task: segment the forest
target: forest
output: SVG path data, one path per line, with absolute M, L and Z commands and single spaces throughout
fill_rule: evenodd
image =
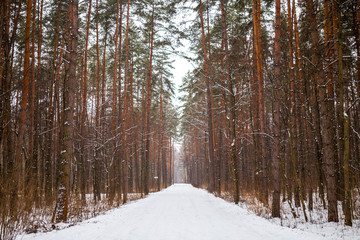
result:
M 172 3 L 159 2 L 101 1 L 56 1 L 21 0 L 17 1 L 1 1 L 1 56 L 0 60 L 1 86 L 1 117 L 0 194 L 1 238 L 8 236 L 23 222 L 27 226 L 33 214 L 51 215 L 52 222 L 62 222 L 74 217 L 88 217 L 84 212 L 87 204 L 94 204 L 105 200 L 111 208 L 126 202 L 133 192 L 144 195 L 170 185 L 172 180 L 172 155 L 178 115 L 171 102 L 171 96 L 174 91 L 170 73 L 171 64 L 169 60 L 170 36 L 175 29 L 170 19 L 174 13 Z M 158 34 L 166 29 L 166 34 Z
M 221 196 L 222 191 L 232 193 L 231 199 L 236 203 L 247 200 L 243 197 L 255 198 L 271 211 L 271 217 L 281 217 L 280 204 L 287 201 L 294 216 L 298 216 L 296 209 L 301 208 L 303 217 L 308 221 L 308 212 L 313 210 L 314 204 L 319 198 L 323 208 L 327 210 L 327 221 L 338 222 L 341 217 L 346 225 L 352 226 L 352 219 L 359 218 L 360 137 L 359 116 L 360 108 L 360 1 L 305 0 L 263 1 L 258 0 L 244 1 L 221 1 L 217 4 L 200 1 L 198 5 L 198 23 L 189 31 L 197 38 L 198 46 L 193 48 L 197 53 L 197 67 L 185 77 L 182 89 L 188 93 L 183 97 L 184 103 L 182 122 L 183 148 L 188 180 L 195 186 L 202 187 Z
M 173 185 L 175 149 L 179 144 L 187 182 L 237 204 L 254 198 L 270 212 L 271 218 L 282 218 L 282 204 L 287 204 L 294 218 L 301 216 L 307 221 L 320 204 L 327 213 L 327 222 L 342 222 L 349 227 L 360 215 L 360 0 L 218 0 L 172 0 L 88 0 L 2 0 L 0 7 L 0 239 L 14 239 L 19 232 L 48 231 L 63 222 L 77 222 Z M 183 56 L 182 49 L 188 48 L 192 54 L 186 57 L 194 68 L 186 73 L 179 90 L 173 80 L 174 55 Z M 188 15 L 189 19 L 177 19 L 179 13 Z M 180 94 L 181 108 L 174 104 Z

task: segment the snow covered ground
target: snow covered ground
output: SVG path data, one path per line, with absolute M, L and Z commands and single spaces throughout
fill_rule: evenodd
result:
M 186 240 L 197 239 L 217 240 L 248 239 L 255 240 L 274 239 L 278 240 L 283 239 L 309 239 L 313 240 L 322 239 L 330 239 L 322 237 L 321 233 L 313 233 L 297 229 L 293 229 L 282 227 L 263 218 L 257 216 L 247 210 L 212 195 L 203 190 L 195 188 L 187 184 L 176 184 L 160 192 L 151 194 L 146 198 L 131 202 L 113 210 L 109 211 L 104 214 L 83 222 L 77 225 L 60 230 L 47 233 L 41 233 L 18 236 L 18 239 L 60 240 L 75 239 L 84 239 L 89 240 L 94 239 L 143 240 L 147 239 L 166 240 L 175 240 L 179 239 Z M 353 239 L 360 239 L 360 237 L 353 235 Z

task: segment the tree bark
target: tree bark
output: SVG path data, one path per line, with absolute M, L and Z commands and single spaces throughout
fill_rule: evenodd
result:
M 312 100 L 312 105 L 313 109 L 312 114 L 314 126 L 314 133 L 316 137 L 316 148 L 317 162 L 316 164 L 318 173 L 319 181 L 319 193 L 323 203 L 323 206 L 326 207 L 326 204 L 324 194 L 324 190 L 326 183 L 325 175 L 323 170 L 324 160 L 324 156 L 322 151 L 323 147 L 323 140 L 321 132 L 320 116 L 319 97 L 319 89 L 318 84 L 322 67 L 322 63 L 320 66 L 320 57 L 321 55 L 320 50 L 319 35 L 317 27 L 317 19 L 316 12 L 314 8 L 313 0 L 307 0 L 306 3 L 307 14 L 308 20 L 310 24 L 311 38 L 311 44 L 313 49 L 312 54 L 312 61 L 314 73 L 312 88 L 311 96 Z
M 85 44 L 83 77 L 82 96 L 82 103 L 81 122 L 81 126 L 80 133 L 82 137 L 81 142 L 80 165 L 79 163 L 80 171 L 79 177 L 80 183 L 80 189 L 81 197 L 82 201 L 86 202 L 85 189 L 86 183 L 85 172 L 85 168 L 86 156 L 85 147 L 87 135 L 86 127 L 87 119 L 87 88 L 88 78 L 87 74 L 88 68 L 87 70 L 88 60 L 88 53 L 89 33 L 91 17 L 92 0 L 89 1 L 87 20 L 86 35 Z
M 30 74 L 30 40 L 31 20 L 32 0 L 28 0 L 27 3 L 26 17 L 25 28 L 25 40 L 24 63 L 24 72 L 22 86 L 22 95 L 19 115 L 18 118 L 18 137 L 16 147 L 15 164 L 13 172 L 13 181 L 15 181 L 11 194 L 11 203 L 10 207 L 11 211 L 16 212 L 17 208 L 17 200 L 18 196 L 17 192 L 18 188 L 18 176 L 21 165 L 24 159 L 23 152 L 23 147 L 25 128 L 25 124 L 27 114 L 26 111 L 28 99 L 29 84 Z
M 45 201 L 48 206 L 51 201 L 53 194 L 51 170 L 52 166 L 52 153 L 54 152 L 52 148 L 53 142 L 53 136 L 55 131 L 53 130 L 55 118 L 54 119 L 55 107 L 55 102 L 54 95 L 56 96 L 57 92 L 54 93 L 54 85 L 57 86 L 57 80 L 58 82 L 57 74 L 60 69 L 63 53 L 62 42 L 60 52 L 58 55 L 59 30 L 61 15 L 61 11 L 62 1 L 60 0 L 58 2 L 56 17 L 57 15 L 54 43 L 52 64 L 51 75 L 51 80 L 49 88 L 49 102 L 47 116 L 46 129 L 47 133 L 45 137 L 47 142 L 46 143 L 46 152 L 44 161 L 44 179 L 45 183 L 44 185 Z M 55 86 L 55 92 L 57 89 Z
M 272 213 L 272 217 L 280 218 L 280 204 L 281 182 L 281 165 L 280 161 L 281 137 L 281 120 L 280 118 L 281 112 L 280 108 L 282 100 L 281 93 L 282 93 L 281 88 L 281 70 L 280 66 L 281 62 L 281 19 L 280 15 L 281 11 L 281 5 L 280 0 L 276 0 L 275 13 L 275 41 L 274 64 L 274 106 L 273 112 L 274 124 L 273 129 L 274 133 L 273 150 L 273 162 L 272 166 L 273 174 L 273 192 Z
M 344 83 L 343 74 L 343 62 L 342 29 L 342 21 L 341 10 L 340 10 L 337 2 L 333 0 L 333 23 L 334 31 L 335 49 L 338 61 L 338 86 L 339 90 L 338 103 L 338 132 L 339 137 L 338 142 L 339 162 L 344 167 L 340 168 L 341 172 L 343 169 L 343 174 L 339 174 L 343 176 L 342 184 L 339 185 L 340 189 L 343 184 L 344 192 L 344 199 L 343 206 L 345 217 L 345 225 L 352 226 L 351 192 L 349 164 L 350 156 L 350 127 L 349 112 L 345 112 L 345 108 L 349 107 L 345 103 L 344 97 L 347 89 Z
M 157 178 L 158 176 L 157 182 L 158 185 L 157 188 L 160 192 L 162 183 L 161 182 L 165 183 L 166 181 L 166 179 L 162 179 L 161 169 L 162 163 L 161 165 L 162 155 L 163 142 L 162 127 L 162 103 L 163 105 L 162 98 L 162 77 L 161 79 L 161 83 L 160 98 L 159 117 L 159 124 L 158 145 L 158 163 Z
M 150 163 L 150 131 L 151 99 L 151 92 L 152 70 L 153 53 L 154 39 L 154 12 L 155 10 L 153 5 L 152 15 L 150 43 L 150 49 L 149 64 L 147 77 L 146 88 L 146 107 L 145 114 L 146 112 L 145 127 L 145 135 L 146 143 L 145 154 L 144 175 L 144 180 L 143 184 L 144 188 L 144 194 L 148 196 L 149 190 L 149 185 Z
M 96 110 L 95 119 L 95 140 L 97 143 L 94 150 L 93 169 L 93 181 L 94 201 L 96 202 L 101 199 L 100 186 L 101 186 L 100 167 L 100 155 L 101 147 L 99 143 L 101 137 L 99 133 L 101 124 L 100 123 L 101 116 L 100 109 L 100 81 L 101 83 L 100 74 L 100 60 L 99 37 L 99 7 L 98 0 L 96 0 L 96 81 L 95 79 L 96 85 L 96 95 L 95 112 Z
M 325 24 L 324 22 L 325 45 L 325 55 L 326 59 L 325 63 L 326 75 L 320 69 L 321 76 L 319 76 L 320 83 L 319 90 L 319 94 L 321 117 L 321 123 L 323 143 L 323 152 L 326 165 L 327 190 L 328 206 L 328 221 L 338 222 L 337 202 L 336 195 L 336 178 L 335 161 L 336 163 L 334 145 L 334 131 L 333 124 L 334 92 L 331 60 L 332 55 L 331 44 L 331 23 L 330 0 L 324 0 L 324 16 Z
M 76 80 L 77 55 L 78 33 L 78 0 L 71 0 L 69 3 L 68 13 L 67 34 L 68 34 L 66 59 L 67 59 L 66 69 L 67 74 L 64 80 L 63 99 L 63 129 L 62 144 L 61 148 L 59 169 L 60 181 L 58 192 L 58 197 L 56 207 L 56 222 L 64 222 L 67 220 L 68 210 L 69 179 L 69 169 L 73 159 L 72 152 L 74 122 L 73 118 L 74 114 L 74 103 Z
M 26 164 L 25 165 L 27 170 L 26 174 L 25 195 L 28 200 L 26 208 L 30 210 L 32 204 L 37 196 L 37 172 L 38 168 L 37 162 L 37 158 L 38 157 L 34 158 L 34 152 L 37 151 L 34 139 L 38 137 L 35 135 L 35 103 L 37 100 L 36 96 L 37 80 L 35 64 L 36 60 L 35 51 L 35 43 L 36 21 L 36 1 L 37 0 L 33 1 L 32 26 L 31 62 L 31 75 L 29 99 L 29 123 L 28 130 L 29 134 L 28 147 L 28 156 L 25 160 Z M 35 157 L 37 154 L 35 153 Z
M 10 36 L 10 1 L 6 0 L 0 2 L 0 76 L 0 125 L 0 150 L 3 157 L 3 163 L 0 168 L 0 205 L 5 206 L 8 200 L 6 190 L 7 188 L 10 193 L 16 192 L 17 182 L 14 173 L 15 168 L 14 141 L 15 137 L 13 133 L 13 129 L 14 125 L 12 120 L 11 97 L 11 92 L 12 82 L 11 73 L 12 69 L 10 64 L 11 60 L 11 50 L 12 42 Z M 7 210 L 3 206 L 2 211 L 9 211 L 11 216 L 15 216 L 16 210 L 11 208 Z M 16 205 L 15 202 L 11 205 Z
M 234 79 L 232 79 L 231 74 L 228 44 L 227 30 L 226 23 L 226 13 L 224 4 L 224 0 L 220 1 L 223 32 L 223 40 L 225 51 L 225 56 L 226 76 L 229 93 L 230 109 L 230 130 L 229 128 L 230 134 L 230 161 L 233 175 L 234 199 L 234 203 L 238 205 L 239 199 L 239 172 L 237 156 L 236 135 L 236 98 L 234 90 Z
M 127 21 L 126 25 L 125 44 L 125 67 L 124 80 L 123 103 L 123 109 L 122 118 L 123 116 L 122 125 L 122 160 L 123 168 L 122 166 L 123 172 L 122 174 L 123 178 L 123 203 L 127 203 L 128 183 L 128 150 L 126 134 L 127 126 L 127 121 L 128 103 L 127 97 L 128 93 L 127 90 L 127 86 L 129 75 L 129 24 L 130 4 L 130 0 L 128 0 L 127 9 Z
M 120 1 L 118 0 L 117 0 L 116 17 L 116 25 L 114 39 L 114 45 L 115 49 L 114 58 L 114 69 L 113 84 L 112 101 L 112 105 L 111 128 L 111 135 L 112 139 L 111 144 L 112 158 L 110 166 L 110 180 L 109 203 L 112 205 L 115 194 L 116 180 L 115 182 L 116 166 L 116 161 L 115 163 L 116 155 L 116 151 L 115 153 L 116 145 L 116 133 L 117 133 L 115 124 L 116 120 L 117 113 L 116 109 L 117 97 L 117 89 L 118 69 L 117 65 L 118 61 L 118 49 L 119 29 Z M 120 30 L 121 32 L 121 27 Z
M 260 25 L 261 17 L 261 7 L 260 0 L 252 0 L 253 21 L 254 35 L 254 43 L 256 63 L 256 78 L 258 95 L 257 99 L 258 111 L 258 121 L 259 125 L 257 130 L 257 134 L 260 134 L 258 144 L 260 150 L 261 148 L 260 162 L 262 170 L 261 171 L 261 189 L 260 196 L 261 200 L 264 204 L 268 204 L 268 184 L 267 167 L 266 150 L 265 127 L 265 119 L 264 98 L 263 65 L 262 51 L 261 42 L 261 23 Z
M 204 60 L 205 76 L 206 84 L 207 104 L 208 126 L 209 151 L 210 161 L 210 173 L 209 192 L 213 192 L 215 189 L 215 157 L 214 148 L 213 125 L 212 118 L 213 112 L 212 114 L 213 109 L 211 97 L 210 79 L 208 63 L 205 34 L 204 29 L 204 24 L 202 8 L 202 1 L 200 0 L 200 5 L 199 9 L 201 25 L 202 39 L 203 44 Z

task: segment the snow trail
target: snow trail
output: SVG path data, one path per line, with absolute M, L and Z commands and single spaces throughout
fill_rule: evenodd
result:
M 313 240 L 325 238 L 321 236 L 296 229 L 291 229 L 279 226 L 253 214 L 233 204 L 217 198 L 203 190 L 195 188 L 187 184 L 176 184 L 160 192 L 150 194 L 147 198 L 126 204 L 117 209 L 109 211 L 105 214 L 83 222 L 75 226 L 58 231 L 20 236 L 19 239 L 60 240 L 76 239 L 77 240 L 105 239 L 110 240 L 184 240 L 235 240 L 246 239 L 257 240 L 272 239 L 276 240 L 285 239 L 309 239 Z

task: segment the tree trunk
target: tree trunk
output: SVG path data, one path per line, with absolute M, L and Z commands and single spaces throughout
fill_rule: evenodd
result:
M 73 131 L 74 101 L 76 85 L 77 48 L 78 40 L 78 0 L 73 0 L 69 2 L 68 15 L 68 24 L 67 28 L 68 34 L 67 49 L 66 60 L 67 58 L 66 70 L 67 74 L 64 80 L 63 99 L 63 130 L 62 143 L 60 155 L 59 173 L 60 177 L 60 183 L 58 191 L 58 198 L 56 206 L 56 222 L 64 222 L 67 220 L 68 208 L 69 180 L 69 169 L 72 162 L 72 157 Z
M 35 41 L 36 23 L 35 18 L 36 20 L 36 1 L 37 0 L 33 1 L 32 14 L 32 18 L 31 47 L 31 63 L 30 72 L 31 74 L 29 91 L 29 124 L 28 129 L 29 135 L 28 146 L 27 148 L 29 153 L 25 160 L 26 173 L 25 176 L 26 182 L 24 185 L 25 189 L 24 190 L 25 196 L 28 200 L 26 204 L 26 210 L 31 210 L 31 205 L 33 201 L 33 197 L 35 197 L 34 193 L 35 189 L 33 189 L 36 180 L 37 166 L 37 162 L 36 164 L 37 159 L 33 159 L 34 147 L 34 121 L 35 99 L 35 88 L 36 86 L 35 69 L 36 71 L 35 64 L 36 59 L 35 54 Z
M 101 147 L 99 143 L 100 141 L 99 137 L 100 127 L 100 80 L 100 60 L 99 37 L 99 11 L 98 0 L 96 0 L 96 81 L 95 79 L 96 85 L 96 95 L 95 112 L 96 110 L 95 119 L 95 140 L 97 144 L 95 144 L 93 164 L 93 180 L 94 202 L 101 200 L 100 185 L 101 187 L 100 164 L 100 155 Z
M 360 0 L 357 0 L 357 4 L 356 19 L 357 34 L 355 34 L 356 45 L 357 51 L 357 68 L 358 80 L 357 78 L 358 83 L 358 87 L 357 92 L 358 90 L 358 96 L 360 96 L 360 38 L 359 40 L 360 36 Z M 358 111 L 359 113 L 360 111 L 360 106 L 359 104 Z
M 234 199 L 234 203 L 238 205 L 239 199 L 239 172 L 237 156 L 236 137 L 236 98 L 234 90 L 234 79 L 231 78 L 231 74 L 229 54 L 228 45 L 227 31 L 226 22 L 226 13 L 224 5 L 224 0 L 220 1 L 221 8 L 221 12 L 223 31 L 223 40 L 225 51 L 225 55 L 226 77 L 227 81 L 228 89 L 230 93 L 229 97 L 230 107 L 230 130 L 229 128 L 230 134 L 230 161 L 233 175 Z
M 150 131 L 151 99 L 151 92 L 152 70 L 153 53 L 154 39 L 154 12 L 155 10 L 153 5 L 152 14 L 151 32 L 150 41 L 150 49 L 149 64 L 147 77 L 146 88 L 146 99 L 145 104 L 146 108 L 145 113 L 146 113 L 145 126 L 145 137 L 146 141 L 145 152 L 144 176 L 144 180 L 143 184 L 144 188 L 144 194 L 148 196 L 149 190 L 149 185 L 150 163 Z
M 122 100 L 121 95 L 122 97 L 121 88 L 121 80 L 122 58 L 122 23 L 123 11 L 122 0 L 120 2 L 120 13 L 119 28 L 118 57 L 119 61 L 118 66 L 118 73 L 119 71 L 118 78 L 118 108 L 119 106 L 118 113 L 118 121 L 117 121 L 120 126 L 122 125 Z M 121 153 L 122 152 L 117 149 L 116 149 L 114 155 L 115 153 L 115 157 L 114 161 L 115 165 L 114 169 L 115 173 L 115 193 L 116 191 L 118 197 L 117 202 L 119 204 L 121 200 L 122 196 L 122 185 L 121 181 L 122 175 L 121 168 L 122 170 L 121 155 L 120 157 Z M 118 141 L 117 138 L 116 141 Z
M 57 74 L 59 70 L 62 61 L 63 51 L 63 41 L 61 44 L 61 49 L 59 54 L 58 54 L 59 30 L 61 15 L 61 9 L 62 1 L 59 0 L 57 8 L 57 18 L 55 32 L 54 44 L 52 64 L 51 78 L 51 82 L 49 88 L 49 102 L 47 116 L 46 129 L 47 133 L 45 137 L 46 139 L 46 152 L 44 161 L 44 179 L 45 183 L 44 185 L 45 201 L 48 206 L 51 201 L 53 190 L 52 186 L 53 184 L 51 173 L 52 165 L 52 154 L 54 149 L 52 149 L 53 142 L 53 136 L 55 131 L 53 130 L 54 124 L 55 102 L 54 95 L 58 95 L 57 94 L 55 86 L 55 94 L 54 93 L 54 83 L 56 87 L 58 82 Z M 59 62 L 56 62 L 58 59 L 59 58 Z
M 166 181 L 166 179 L 162 179 L 161 169 L 162 163 L 161 165 L 162 155 L 163 142 L 162 127 L 162 78 L 161 81 L 160 99 L 159 120 L 159 124 L 158 145 L 158 166 L 157 175 L 158 179 L 157 180 L 158 188 L 157 188 L 159 192 L 161 189 L 161 182 L 165 183 Z
M 274 125 L 273 129 L 274 133 L 273 150 L 273 162 L 272 166 L 273 174 L 273 192 L 272 213 L 272 217 L 276 217 L 280 218 L 280 204 L 281 182 L 281 165 L 280 161 L 281 137 L 281 125 L 280 114 L 281 116 L 280 106 L 282 101 L 281 92 L 281 70 L 280 66 L 281 62 L 281 19 L 280 15 L 281 11 L 281 5 L 280 0 L 276 0 L 275 13 L 275 41 L 274 64 L 274 79 L 275 77 L 274 86 L 274 106 L 273 113 Z
M 338 222 L 336 191 L 336 177 L 335 162 L 336 164 L 334 145 L 334 131 L 333 124 L 334 92 L 332 70 L 331 62 L 332 54 L 330 38 L 331 34 L 331 23 L 330 0 L 324 0 L 324 16 L 325 52 L 326 61 L 325 62 L 325 67 L 327 71 L 326 75 L 320 70 L 321 75 L 319 77 L 320 83 L 319 90 L 319 94 L 321 118 L 321 123 L 323 143 L 323 152 L 326 165 L 327 191 L 328 205 L 328 221 Z
M 111 128 L 111 135 L 112 139 L 111 144 L 112 158 L 109 171 L 110 179 L 110 183 L 109 181 L 110 186 L 109 197 L 109 201 L 110 205 L 112 205 L 115 194 L 115 189 L 116 183 L 115 179 L 116 171 L 116 161 L 115 163 L 116 155 L 116 151 L 115 153 L 116 145 L 116 133 L 117 133 L 115 124 L 116 120 L 117 113 L 116 109 L 117 101 L 117 89 L 118 69 L 117 65 L 118 61 L 118 50 L 119 28 L 119 20 L 120 8 L 120 4 L 119 0 L 117 0 L 116 21 L 116 25 L 114 39 L 114 45 L 115 49 L 114 54 L 114 69 L 113 84 L 112 101 L 112 105 Z
M 326 205 L 324 194 L 324 187 L 326 182 L 324 178 L 323 165 L 324 158 L 322 150 L 323 148 L 323 141 L 321 132 L 319 98 L 319 93 L 318 80 L 321 72 L 322 66 L 320 63 L 320 54 L 319 35 L 318 31 L 317 26 L 316 12 L 315 12 L 313 0 L 307 0 L 306 3 L 307 15 L 310 25 L 312 48 L 314 49 L 312 52 L 312 61 L 314 73 L 311 96 L 312 100 L 313 109 L 312 114 L 316 139 L 315 144 L 316 142 L 317 168 L 319 180 L 319 193 L 323 203 L 325 209 Z
M 15 137 L 13 133 L 14 124 L 12 120 L 11 97 L 12 80 L 11 75 L 11 48 L 12 42 L 11 42 L 9 29 L 10 27 L 10 1 L 1 1 L 0 4 L 0 75 L 0 96 L 1 94 L 0 103 L 0 153 L 3 157 L 3 161 L 0 168 L 0 197 L 1 211 L 9 211 L 11 216 L 15 216 L 16 210 L 11 208 L 7 210 L 4 206 L 5 206 L 8 200 L 6 190 L 7 188 L 10 193 L 17 193 L 17 182 L 14 174 L 15 168 L 14 143 Z M 12 205 L 16 205 L 15 198 Z
M 17 208 L 17 204 L 18 192 L 17 194 L 18 186 L 18 175 L 20 171 L 20 167 L 24 159 L 23 152 L 23 143 L 24 139 L 25 127 L 26 115 L 27 117 L 26 111 L 28 99 L 29 84 L 30 72 L 30 40 L 31 20 L 32 0 L 28 0 L 27 3 L 26 19 L 25 28 L 25 41 L 24 64 L 24 75 L 22 87 L 22 95 L 20 108 L 20 112 L 18 118 L 18 137 L 16 147 L 16 156 L 14 165 L 13 176 L 13 181 L 15 181 L 13 188 L 11 192 L 11 202 L 10 208 L 12 212 L 16 212 Z
M 265 121 L 264 98 L 263 73 L 262 53 L 261 40 L 261 23 L 260 25 L 261 17 L 261 7 L 260 0 L 252 0 L 253 21 L 254 35 L 254 42 L 256 65 L 256 79 L 258 90 L 257 94 L 258 118 L 258 123 L 259 125 L 257 130 L 259 135 L 258 148 L 261 149 L 260 161 L 259 163 L 262 169 L 261 172 L 261 187 L 260 198 L 263 203 L 267 205 L 268 203 L 268 189 L 267 183 L 268 179 L 267 172 L 266 146 L 265 131 Z
M 214 144 L 213 129 L 214 125 L 213 127 L 212 117 L 213 113 L 212 114 L 213 109 L 211 97 L 210 78 L 208 63 L 205 34 L 204 29 L 204 24 L 202 8 L 202 1 L 200 0 L 200 9 L 199 7 L 201 25 L 202 37 L 203 46 L 204 58 L 205 78 L 206 82 L 207 100 L 207 104 L 208 126 L 208 133 L 209 145 L 210 167 L 210 176 L 209 189 L 208 187 L 209 192 L 213 192 L 215 188 L 215 168 L 214 170 L 215 162 Z
M 127 101 L 128 103 L 127 96 L 127 84 L 129 76 L 129 17 L 130 11 L 129 13 L 130 5 L 130 0 L 128 0 L 127 11 L 127 19 L 125 39 L 125 67 L 124 80 L 123 103 L 123 109 L 122 118 L 123 116 L 122 125 L 122 159 L 121 159 L 123 166 L 122 168 L 123 170 L 122 174 L 123 178 L 123 203 L 127 203 L 128 181 L 128 150 L 126 134 L 127 126 L 127 118 L 128 106 Z
M 88 79 L 87 74 L 88 68 L 87 70 L 88 53 L 89 33 L 91 17 L 92 0 L 89 1 L 87 20 L 86 35 L 85 44 L 83 77 L 82 96 L 82 104 L 81 121 L 81 125 L 80 134 L 82 137 L 81 141 L 80 160 L 80 165 L 79 163 L 80 171 L 79 177 L 80 183 L 80 189 L 81 197 L 82 201 L 86 202 L 85 189 L 86 183 L 85 172 L 85 168 L 86 156 L 85 147 L 87 135 L 86 127 L 87 117 L 87 87 Z
M 339 104 L 338 111 L 339 122 L 338 127 L 339 143 L 339 161 L 341 158 L 343 166 L 340 170 L 341 172 L 343 168 L 343 178 L 341 186 L 345 187 L 344 188 L 344 199 L 343 206 L 345 217 L 345 225 L 352 226 L 352 220 L 351 197 L 351 190 L 349 173 L 350 145 L 350 127 L 349 112 L 345 112 L 345 108 L 348 108 L 347 104 L 345 104 L 344 97 L 347 88 L 344 86 L 343 71 L 343 61 L 342 38 L 342 22 L 341 11 L 338 7 L 338 3 L 334 1 L 333 3 L 334 35 L 334 40 L 336 41 L 335 48 L 338 61 L 338 86 L 339 90 L 338 103 Z
M 35 104 L 35 114 L 34 119 L 35 125 L 34 148 L 34 150 L 32 158 L 34 159 L 33 164 L 33 168 L 36 172 L 34 170 L 34 177 L 36 181 L 34 196 L 35 203 L 37 207 L 39 207 L 41 194 L 40 190 L 41 186 L 41 175 L 38 171 L 38 159 L 40 155 L 39 151 L 40 139 L 41 141 L 40 134 L 41 126 L 40 119 L 39 92 L 39 88 L 36 88 L 35 99 L 36 97 Z M 37 78 L 40 82 L 42 75 L 41 69 L 42 37 L 43 32 L 42 30 L 43 24 L 43 9 L 44 1 L 42 0 L 39 7 L 39 20 L 38 43 L 38 49 L 37 55 L 38 59 L 37 64 Z

